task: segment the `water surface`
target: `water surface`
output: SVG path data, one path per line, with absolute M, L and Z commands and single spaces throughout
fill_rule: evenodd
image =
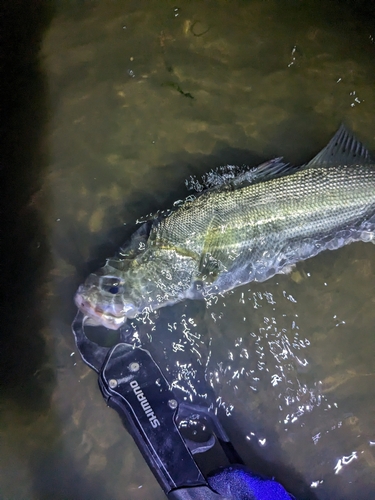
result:
M 163 494 L 115 413 L 106 407 L 96 383 L 96 375 L 80 361 L 69 327 L 75 312 L 72 297 L 78 284 L 133 233 L 140 219 L 189 195 L 184 182 L 226 163 L 254 165 L 277 155 L 295 164 L 307 161 L 326 144 L 342 121 L 348 125 L 370 149 L 375 149 L 374 112 L 374 30 L 370 19 L 343 2 L 213 1 L 209 2 L 109 1 L 59 2 L 45 36 L 41 52 L 41 66 L 48 82 L 48 160 L 34 201 L 50 251 L 48 274 L 40 272 L 45 300 L 42 326 L 37 329 L 47 359 L 35 361 L 33 376 L 45 390 L 46 398 L 37 410 L 11 399 L 3 413 L 4 435 L 2 462 L 8 457 L 6 475 L 0 482 L 4 498 L 163 499 Z M 255 471 L 277 477 L 297 498 L 327 500 L 371 499 L 375 491 L 375 417 L 374 246 L 358 243 L 299 264 L 292 274 L 245 286 L 207 303 L 186 302 L 135 322 L 141 342 L 157 358 L 182 399 L 211 402 L 218 407 L 222 422 L 245 461 Z M 41 352 L 41 345 L 32 345 L 29 353 Z M 18 335 L 28 336 L 24 323 Z

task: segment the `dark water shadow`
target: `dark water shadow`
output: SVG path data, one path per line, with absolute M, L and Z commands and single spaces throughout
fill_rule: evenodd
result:
M 29 498 L 42 499 L 105 498 L 104 479 L 97 476 L 84 478 L 77 472 L 70 456 L 64 455 L 60 420 L 51 404 L 51 396 L 55 386 L 55 365 L 51 357 L 52 335 L 48 328 L 48 273 L 52 265 L 48 231 L 43 218 L 43 210 L 48 210 L 49 199 L 43 185 L 49 160 L 49 148 L 47 142 L 47 130 L 49 114 L 47 81 L 40 64 L 40 49 L 43 36 L 54 16 L 50 2 L 31 2 L 26 1 L 2 2 L 0 21 L 1 56 L 0 61 L 0 107 L 2 115 L 0 122 L 1 149 L 0 154 L 0 236 L 1 257 L 0 272 L 0 302 L 1 332 L 0 395 L 5 412 L 0 414 L 2 427 L 7 429 L 7 440 L 11 448 L 8 469 L 2 473 L 16 474 L 11 468 L 13 453 L 28 463 L 33 492 Z M 42 415 L 43 424 L 36 424 Z
M 45 290 L 43 286 L 50 263 L 50 259 L 46 229 L 39 211 L 43 176 L 48 163 L 48 148 L 46 144 L 46 128 L 48 116 L 46 97 L 46 80 L 40 69 L 39 52 L 42 36 L 51 18 L 50 9 L 25 2 L 7 2 L 2 10 L 0 34 L 2 40 L 1 77 L 1 106 L 3 117 L 0 123 L 1 145 L 1 164 L 0 168 L 1 184 L 1 247 L 2 253 L 0 278 L 2 331 L 1 339 L 3 359 L 0 368 L 1 385 L 0 389 L 2 397 L 10 398 L 23 408 L 38 409 L 48 404 L 49 393 L 33 374 L 44 365 L 46 358 L 45 341 L 40 333 L 45 324 L 41 303 L 45 297 Z

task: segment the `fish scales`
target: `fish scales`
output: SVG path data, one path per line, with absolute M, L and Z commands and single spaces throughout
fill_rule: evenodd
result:
M 351 167 L 315 167 L 304 169 L 291 176 L 282 177 L 233 191 L 213 192 L 207 193 L 161 222 L 155 230 L 154 245 L 168 243 L 169 247 L 175 247 L 176 251 L 182 248 L 182 254 L 192 250 L 198 259 L 204 254 L 220 260 L 221 265 L 229 271 L 233 272 L 233 268 L 239 265 L 251 255 L 257 260 L 271 248 L 281 250 L 286 245 L 300 245 L 301 240 L 328 238 L 348 226 L 354 226 L 365 217 L 373 214 L 375 201 L 375 170 L 355 166 Z M 238 253 L 238 259 L 233 258 Z
M 77 292 L 76 304 L 90 319 L 93 324 L 102 324 L 110 328 L 117 328 L 125 322 L 127 317 L 134 317 L 146 308 L 155 309 L 189 298 L 198 298 L 224 292 L 250 281 L 264 281 L 292 264 L 311 257 L 326 249 L 335 249 L 354 241 L 373 241 L 375 229 L 375 167 L 367 151 L 342 126 L 327 147 L 306 165 L 289 173 L 288 167 L 272 176 L 276 163 L 263 164 L 259 177 L 249 181 L 246 175 L 205 192 L 192 201 L 187 202 L 169 216 L 152 222 L 150 228 L 140 237 L 144 244 L 128 258 L 112 259 L 97 273 L 93 273 Z M 342 160 L 341 142 L 346 150 L 346 163 L 336 163 L 331 150 Z

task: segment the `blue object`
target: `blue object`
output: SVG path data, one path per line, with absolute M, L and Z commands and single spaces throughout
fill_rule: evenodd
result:
M 261 477 L 252 473 L 242 465 L 233 465 L 218 470 L 211 474 L 207 479 L 211 488 L 221 495 L 232 500 L 290 500 L 294 498 L 285 490 L 281 484 L 274 480 Z

